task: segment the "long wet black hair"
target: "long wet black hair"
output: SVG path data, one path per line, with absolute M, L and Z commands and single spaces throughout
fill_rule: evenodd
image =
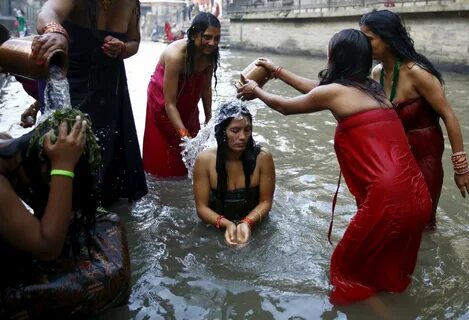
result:
M 347 86 L 356 88 L 364 92 L 375 99 L 382 104 L 386 104 L 386 99 L 383 87 L 379 83 L 368 77 L 372 66 L 372 49 L 369 39 L 360 31 L 353 29 L 345 29 L 333 35 L 329 43 L 328 64 L 327 68 L 319 73 L 320 85 L 325 85 L 333 83 L 338 83 Z
M 380 37 L 385 43 L 389 45 L 401 61 L 410 61 L 415 63 L 435 76 L 439 80 L 441 84 L 445 84 L 441 74 L 425 56 L 416 52 L 414 46 L 414 42 L 407 31 L 405 26 L 400 16 L 392 11 L 386 10 L 375 10 L 365 14 L 360 18 L 359 25 L 368 27 L 371 31 Z
M 252 125 L 252 116 L 250 112 L 240 100 L 234 100 L 225 103 L 219 107 L 219 112 L 223 113 L 224 120 L 219 123 L 215 126 L 215 136 L 217 143 L 216 171 L 217 173 L 217 208 L 221 208 L 220 214 L 223 214 L 224 202 L 227 191 L 227 179 L 226 162 L 228 150 L 228 144 L 226 130 L 228 126 L 235 117 L 240 116 L 245 117 Z M 243 153 L 241 158 L 245 180 L 245 197 L 247 197 L 248 192 L 251 182 L 251 176 L 255 169 L 257 157 L 261 150 L 260 145 L 256 144 L 251 134 L 248 140 L 247 146 Z
M 186 77 L 194 73 L 195 63 L 195 49 L 194 38 L 197 34 L 202 33 L 209 27 L 221 28 L 220 21 L 213 14 L 206 12 L 202 12 L 195 16 L 191 25 L 187 31 L 187 49 L 186 64 L 185 69 Z M 218 68 L 219 64 L 219 49 L 218 46 L 210 56 L 212 71 L 213 69 L 213 75 L 215 79 L 215 88 L 217 84 L 217 77 L 216 72 Z

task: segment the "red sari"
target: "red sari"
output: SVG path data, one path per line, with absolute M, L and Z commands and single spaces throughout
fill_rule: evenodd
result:
M 442 187 L 444 173 L 443 172 L 442 159 L 444 148 L 444 140 L 441 128 L 439 122 L 440 117 L 424 98 L 419 98 L 394 102 L 397 113 L 404 127 L 411 150 L 422 172 L 427 184 L 433 203 L 432 215 L 430 220 L 428 226 L 432 228 L 436 226 L 436 220 L 435 215 Z
M 423 229 L 430 218 L 432 203 L 423 175 L 410 151 L 403 128 L 394 110 L 380 108 L 356 114 L 339 121 L 335 136 L 335 148 L 340 167 L 350 192 L 355 196 L 358 209 L 333 253 L 330 268 L 330 278 L 334 288 L 331 294 L 331 302 L 335 304 L 346 304 L 365 299 L 380 291 L 395 292 L 403 292 L 411 281 L 410 277 L 414 269 Z
M 149 84 L 147 94 L 147 106 L 146 121 L 143 145 L 143 163 L 145 171 L 158 177 L 171 177 L 184 176 L 188 173 L 181 157 L 181 149 L 179 145 L 181 140 L 177 132 L 167 116 L 165 109 L 165 104 L 163 92 L 164 65 L 158 64 Z M 177 107 L 182 121 L 192 137 L 195 137 L 200 129 L 198 103 L 201 98 L 202 91 L 208 78 L 206 71 L 191 74 L 188 78 L 183 76 L 179 77 L 178 90 Z

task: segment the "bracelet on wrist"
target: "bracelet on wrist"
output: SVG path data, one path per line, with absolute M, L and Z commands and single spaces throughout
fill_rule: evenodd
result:
M 54 22 L 49 22 L 43 27 L 42 32 L 43 34 L 50 33 L 57 33 L 62 34 L 69 42 L 69 34 L 61 24 Z
M 178 128 L 177 131 L 180 138 L 187 137 L 189 137 L 189 133 L 187 129 L 185 128 Z
M 220 230 L 222 229 L 221 222 L 222 219 L 225 218 L 224 216 L 220 215 L 218 215 L 216 219 L 215 227 Z
M 245 217 L 240 221 L 246 223 L 247 223 L 249 227 L 250 231 L 251 230 L 254 228 L 255 222 L 253 220 L 246 216 L 247 217 Z
M 61 176 L 65 176 L 70 178 L 73 179 L 74 177 L 74 172 L 72 171 L 60 169 L 52 169 L 50 173 L 51 176 L 57 175 Z
M 277 66 L 272 72 L 272 77 L 275 79 L 277 79 L 280 72 L 283 68 L 282 66 Z

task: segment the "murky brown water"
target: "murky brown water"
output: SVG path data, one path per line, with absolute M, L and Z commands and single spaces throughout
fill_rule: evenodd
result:
M 124 202 L 114 207 L 127 223 L 133 270 L 133 290 L 128 305 L 103 313 L 98 319 L 343 319 L 379 319 L 365 303 L 335 309 L 328 301 L 329 286 L 328 275 L 329 261 L 333 248 L 327 241 L 327 229 L 330 221 L 331 203 L 339 172 L 333 149 L 334 118 L 328 112 L 285 117 L 271 110 L 258 101 L 252 101 L 250 110 L 254 113 L 254 135 L 256 140 L 272 151 L 278 173 L 274 205 L 269 218 L 254 232 L 252 243 L 240 250 L 228 248 L 224 243 L 222 233 L 201 223 L 195 212 L 190 180 L 157 181 L 149 176 L 150 195 L 129 208 Z M 412 285 L 402 294 L 379 294 L 390 315 L 397 319 L 469 319 L 469 199 L 463 200 L 454 184 L 450 160 L 451 150 L 447 141 L 444 164 L 446 175 L 438 213 L 438 230 L 424 235 Z M 142 43 L 138 54 L 127 61 L 129 83 L 139 138 L 143 137 L 147 82 L 165 45 L 154 43 Z M 232 97 L 235 92 L 231 84 L 237 78 L 240 71 L 259 55 L 258 53 L 223 50 L 217 90 L 213 110 L 220 100 Z M 448 97 L 460 120 L 466 142 L 469 142 L 469 75 L 445 74 Z M 1 94 L 10 101 L 0 103 L 0 131 L 8 129 L 22 108 L 27 106 L 27 99 L 16 84 L 11 83 Z M 268 58 L 301 75 L 314 78 L 324 64 L 323 59 L 269 54 Z M 344 185 L 340 190 L 332 241 L 337 243 L 355 211 L 355 202 Z M 290 96 L 296 93 L 275 79 L 266 85 L 268 91 Z M 22 130 L 13 124 L 11 131 L 14 135 L 21 134 Z

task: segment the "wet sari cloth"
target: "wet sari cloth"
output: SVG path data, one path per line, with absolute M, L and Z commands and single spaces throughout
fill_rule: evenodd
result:
M 433 203 L 433 209 L 431 218 L 428 225 L 430 227 L 435 227 L 436 223 L 435 215 L 442 187 L 444 173 L 443 172 L 442 159 L 444 148 L 444 140 L 441 127 L 439 123 L 439 116 L 426 100 L 421 97 L 404 101 L 394 101 L 395 108 L 405 130 L 411 150 L 425 178 Z
M 2 250 L 2 259 L 0 281 L 0 319 L 64 319 L 71 316 L 84 318 L 88 315 L 97 313 L 112 307 L 126 303 L 130 293 L 130 262 L 124 225 L 115 214 L 102 212 L 96 219 L 96 227 L 91 243 L 87 244 L 84 234 L 79 238 L 80 246 L 80 251 L 74 255 L 67 239 L 61 256 L 52 262 L 40 262 L 20 253 L 4 243 L 0 243 Z
M 393 292 L 403 292 L 410 282 L 415 265 L 423 230 L 430 216 L 432 203 L 423 175 L 410 151 L 404 131 L 395 110 L 380 108 L 356 114 L 339 121 L 335 136 L 335 148 L 340 167 L 349 190 L 356 199 L 358 209 L 333 253 L 330 268 L 330 280 L 334 287 L 330 297 L 332 304 L 347 304 L 365 299 L 380 291 Z
M 149 84 L 147 94 L 147 108 L 145 129 L 143 147 L 143 162 L 145 171 L 158 177 L 178 177 L 187 175 L 187 170 L 182 160 L 180 144 L 181 140 L 176 130 L 170 121 L 165 110 L 165 104 L 163 92 L 163 83 L 165 70 L 163 65 L 158 64 Z M 191 136 L 195 137 L 200 129 L 198 103 L 201 98 L 202 90 L 209 79 L 206 71 L 202 71 L 186 76 L 180 76 L 178 83 L 177 108 L 183 123 Z
M 260 195 L 259 186 L 255 186 L 247 189 L 243 188 L 228 190 L 223 201 L 217 197 L 217 190 L 213 189 L 211 190 L 209 202 L 209 207 L 216 212 L 222 215 L 227 219 L 234 221 L 239 221 L 248 215 L 259 203 L 259 199 Z
M 69 60 L 69 66 L 67 77 L 69 82 L 72 106 L 78 108 L 89 115 L 102 152 L 102 163 L 99 171 L 98 184 L 102 197 L 105 201 L 121 197 L 128 198 L 130 202 L 137 200 L 147 193 L 147 188 L 130 100 L 124 63 L 122 58 L 111 58 L 105 55 L 101 48 L 105 36 L 110 35 L 125 42 L 126 34 L 87 29 L 66 21 L 64 25 L 70 35 Z

